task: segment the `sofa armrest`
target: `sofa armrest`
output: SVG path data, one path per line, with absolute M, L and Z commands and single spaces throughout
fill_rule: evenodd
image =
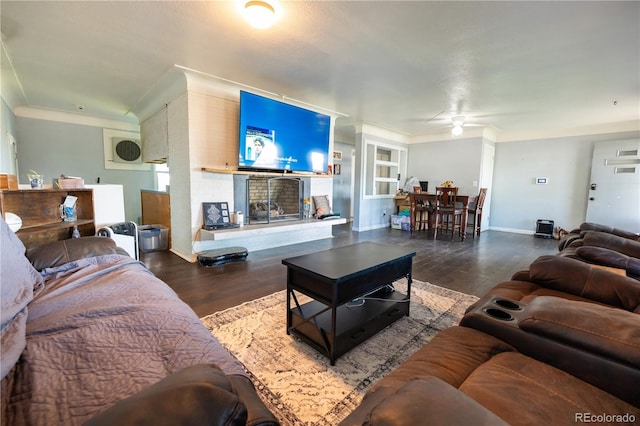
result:
M 624 269 L 629 275 L 636 276 L 640 276 L 640 259 L 632 257 L 616 251 L 600 247 L 586 246 L 576 248 L 576 253 L 579 258 L 591 263 L 615 268 Z
M 203 364 L 188 367 L 115 404 L 86 422 L 85 426 L 109 426 L 113 425 L 130 426 L 145 424 L 153 425 L 204 424 L 212 426 L 245 425 L 247 418 L 246 407 L 233 390 L 225 374 L 215 364 Z
M 529 270 L 520 270 L 522 271 L 518 271 L 512 275 L 510 280 L 513 281 L 521 281 L 532 282 L 530 275 Z
M 107 237 L 87 236 L 89 237 L 74 238 L 58 241 L 29 249 L 26 255 L 36 270 L 41 271 L 46 268 L 50 268 L 80 259 L 109 254 L 117 254 L 128 255 L 126 251 L 116 245 L 115 241 Z
M 541 256 L 530 265 L 530 277 L 532 281 L 548 288 L 575 295 L 601 303 L 621 308 L 631 312 L 640 305 L 640 283 L 633 279 L 602 269 L 594 268 L 589 264 L 572 258 L 557 256 Z
M 587 301 L 578 301 L 552 296 L 536 296 L 526 306 L 516 302 L 512 305 L 501 303 L 510 301 L 497 296 L 483 299 L 484 304 L 479 304 L 471 311 L 467 312 L 459 325 L 473 328 L 495 337 L 510 345 L 523 354 L 564 371 L 609 393 L 635 406 L 640 406 L 640 393 L 636 392 L 640 378 L 640 315 Z
M 340 426 L 366 425 L 371 426 L 413 426 L 422 424 L 459 425 L 467 424 L 480 425 L 506 425 L 507 423 L 459 390 L 436 377 L 430 376 L 412 380 L 397 390 L 394 394 L 383 400 L 370 403 L 366 397 L 360 406 L 341 422 Z
M 524 331 L 551 339 L 622 363 L 640 368 L 640 316 L 631 312 L 587 302 L 564 300 L 556 297 L 540 296 L 531 301 L 526 307 L 518 322 L 518 326 Z
M 247 377 L 238 375 L 229 375 L 227 377 L 233 389 L 245 406 L 247 410 L 247 417 L 246 426 L 277 426 L 279 422 L 268 408 L 264 404 L 256 392 L 252 383 Z
M 579 230 L 574 230 L 569 233 L 561 238 L 559 243 L 558 246 L 558 250 L 561 251 L 565 249 L 570 246 L 573 242 L 578 240 L 581 239 L 581 234 Z

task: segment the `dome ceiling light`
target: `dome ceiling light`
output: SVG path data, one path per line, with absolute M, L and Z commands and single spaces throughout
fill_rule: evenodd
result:
M 454 136 L 460 136 L 463 132 L 463 128 L 465 117 L 463 116 L 456 116 L 451 119 L 453 126 L 451 133 Z
M 244 2 L 244 7 L 243 14 L 248 23 L 254 27 L 260 29 L 268 28 L 273 25 L 278 15 L 278 7 L 275 1 L 271 0 L 252 0 Z

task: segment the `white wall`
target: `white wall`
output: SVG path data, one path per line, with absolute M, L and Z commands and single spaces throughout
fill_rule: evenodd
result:
M 455 186 L 459 187 L 459 194 L 468 195 L 476 195 L 479 190 L 479 183 L 483 140 L 481 136 L 473 138 L 460 139 L 414 144 L 409 145 L 408 164 L 408 176 L 416 177 L 421 181 L 429 181 L 429 192 L 434 192 L 436 186 L 446 180 L 453 180 Z
M 602 141 L 635 138 L 639 136 L 638 132 L 619 133 L 500 143 L 496 144 L 495 168 L 491 206 L 492 215 L 490 222 L 491 229 L 513 232 L 534 233 L 537 219 L 554 220 L 555 224 L 569 230 L 585 222 L 593 146 L 595 142 Z M 535 185 L 535 177 L 547 177 L 549 183 L 545 185 Z
M 13 153 L 11 137 L 15 137 L 15 116 L 3 99 L 0 99 L 1 115 L 0 129 L 2 129 L 2 133 L 0 136 L 0 173 L 4 173 L 17 175 Z
M 45 176 L 45 184 L 51 184 L 53 179 L 61 174 L 83 177 L 86 184 L 95 184 L 99 177 L 102 184 L 123 184 L 126 220 L 140 223 L 141 212 L 140 189 L 154 189 L 154 176 L 152 170 L 127 170 L 105 169 L 103 127 L 17 116 L 15 122 L 16 137 L 18 150 L 19 183 L 27 184 L 25 173 L 32 168 Z M 124 123 L 123 128 L 128 129 Z

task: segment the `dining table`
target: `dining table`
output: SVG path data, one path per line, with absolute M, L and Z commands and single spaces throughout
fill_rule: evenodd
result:
M 416 216 L 419 204 L 426 205 L 436 206 L 436 193 L 414 192 L 409 194 L 410 204 L 410 229 L 412 233 L 416 229 Z M 463 211 L 462 215 L 460 232 L 459 230 L 461 240 L 464 241 L 466 234 L 466 230 L 468 218 L 468 212 L 469 204 L 476 202 L 478 197 L 477 195 L 456 195 L 456 203 L 461 205 Z M 428 225 L 429 229 L 433 229 L 433 214 L 429 213 Z

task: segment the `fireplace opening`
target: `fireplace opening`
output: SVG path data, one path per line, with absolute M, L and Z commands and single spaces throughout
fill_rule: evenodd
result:
M 279 177 L 252 177 L 247 180 L 247 192 L 248 224 L 263 223 L 270 223 L 275 221 L 296 220 L 302 220 L 302 205 L 303 183 L 299 178 Z

